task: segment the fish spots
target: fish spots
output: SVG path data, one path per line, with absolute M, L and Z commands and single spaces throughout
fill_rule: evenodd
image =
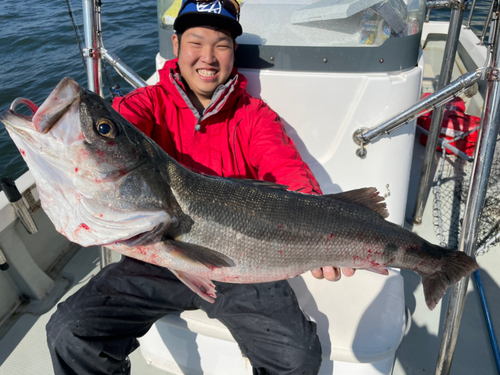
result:
M 79 172 L 79 168 L 77 167 L 76 166 L 74 170 L 76 174 L 77 173 Z
M 25 151 L 23 149 L 19 149 L 20 153 L 25 157 L 26 155 Z
M 283 255 L 283 251 L 281 250 L 278 251 L 280 255 Z
M 108 145 L 113 146 L 115 145 L 114 141 L 110 141 L 109 140 Z
M 373 260 L 371 262 L 370 260 L 370 265 L 373 267 L 379 267 L 380 265 L 381 264 Z
M 282 230 L 283 228 L 283 226 L 281 224 L 278 226 L 279 230 Z
M 329 236 L 330 240 L 331 239 L 335 238 L 335 233 L 331 233 Z
M 370 249 L 367 250 L 369 254 L 372 254 L 372 250 Z
M 101 150 L 96 150 L 96 154 L 102 157 L 103 156 L 105 155 L 105 152 Z

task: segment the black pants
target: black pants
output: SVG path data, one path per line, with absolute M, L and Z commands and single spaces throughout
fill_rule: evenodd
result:
M 252 365 L 254 374 L 317 374 L 321 363 L 321 348 L 316 332 L 316 325 L 306 319 L 299 308 L 294 292 L 286 281 L 257 284 L 231 284 L 215 282 L 217 293 L 216 303 L 211 304 L 203 300 L 185 286 L 167 269 L 125 257 L 121 262 L 112 264 L 104 268 L 81 289 L 66 301 L 60 304 L 47 325 L 48 343 L 56 375 L 64 374 L 95 375 L 130 374 L 128 355 L 139 346 L 137 338 L 145 334 L 154 322 L 167 314 L 185 310 L 202 309 L 212 318 L 219 319 L 229 330 Z

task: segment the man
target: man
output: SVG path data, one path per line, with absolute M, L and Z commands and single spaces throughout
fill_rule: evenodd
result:
M 261 100 L 251 97 L 245 90 L 247 81 L 234 67 L 235 38 L 243 33 L 238 21 L 239 5 L 235 0 L 214 1 L 210 3 L 185 0 L 174 24 L 175 34 L 172 38 L 176 59 L 167 62 L 160 72 L 160 84 L 136 90 L 125 97 L 115 100 L 114 106 L 123 116 L 158 143 L 164 150 L 184 165 L 210 175 L 259 179 L 275 182 L 304 193 L 321 194 L 320 188 L 309 168 L 302 160 L 292 140 L 286 135 L 281 119 Z M 56 374 L 129 374 L 130 368 L 127 355 L 138 347 L 137 337 L 144 335 L 155 322 L 166 314 L 192 309 L 203 309 L 212 318 L 217 318 L 226 325 L 253 367 L 254 374 L 317 374 L 321 363 L 321 348 L 314 323 L 307 320 L 299 308 L 295 295 L 286 281 L 258 284 L 229 284 L 215 282 L 218 299 L 212 304 L 204 300 L 190 290 L 167 269 L 125 257 L 121 262 L 107 266 L 77 293 L 61 304 L 47 326 L 49 346 Z M 340 279 L 340 270 L 330 267 L 313 271 L 313 276 L 334 281 Z M 349 277 L 355 271 L 350 269 L 343 272 Z M 207 12 L 214 9 L 219 9 L 219 13 Z

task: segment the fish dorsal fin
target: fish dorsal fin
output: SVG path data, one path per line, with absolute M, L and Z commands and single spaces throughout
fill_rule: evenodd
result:
M 384 197 L 379 195 L 379 193 L 376 188 L 372 187 L 367 188 L 362 188 L 339 193 L 334 194 L 324 195 L 323 197 L 342 201 L 347 203 L 351 203 L 360 205 L 370 209 L 380 214 L 382 217 L 387 218 L 389 214 L 386 208 L 386 204 L 384 201 Z
M 185 261 L 189 263 L 198 263 L 210 268 L 216 268 L 231 267 L 235 266 L 234 261 L 225 255 L 221 253 L 211 249 L 198 245 L 176 241 L 174 240 L 167 239 L 163 241 L 170 247 L 169 254 L 174 257 Z

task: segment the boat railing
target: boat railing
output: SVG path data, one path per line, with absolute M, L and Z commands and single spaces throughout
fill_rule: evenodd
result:
M 101 17 L 101 3 L 93 0 L 82 0 L 85 46 L 82 51 L 86 61 L 86 68 L 89 90 L 103 96 L 102 83 L 102 58 L 104 58 L 129 84 L 135 88 L 144 87 L 148 84 L 115 54 L 105 49 L 102 36 Z
M 356 152 L 359 157 L 366 157 L 365 144 L 405 124 L 429 110 L 434 109 L 427 144 L 413 219 L 416 224 L 421 222 L 427 196 L 429 182 L 435 150 L 437 146 L 443 118 L 444 104 L 481 79 L 488 82 L 485 102 L 482 115 L 477 148 L 476 148 L 461 234 L 457 249 L 471 256 L 476 255 L 477 236 L 481 213 L 484 204 L 500 122 L 500 88 L 499 84 L 500 66 L 499 28 L 498 15 L 499 5 L 497 1 L 492 2 L 479 42 L 483 45 L 488 27 L 490 32 L 487 51 L 488 55 L 484 66 L 476 71 L 465 74 L 450 84 L 452 70 L 463 20 L 465 1 L 452 3 L 452 8 L 449 29 L 437 91 L 384 123 L 369 129 L 358 129 L 352 137 L 359 146 Z M 435 375 L 447 375 L 450 371 L 464 307 L 469 277 L 465 277 L 461 281 L 450 288 L 450 293 L 444 325 L 442 340 L 435 371 Z M 492 346 L 497 352 L 495 358 L 500 371 L 498 360 L 498 345 L 493 337 Z M 470 28 L 471 18 L 475 5 L 475 0 L 471 7 L 469 20 L 466 27 Z M 448 148 L 449 142 L 444 142 L 443 147 Z

